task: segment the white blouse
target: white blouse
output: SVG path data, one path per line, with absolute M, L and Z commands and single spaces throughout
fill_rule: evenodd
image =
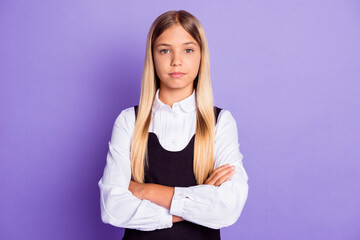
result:
M 214 155 L 215 163 L 214 169 L 228 163 L 235 166 L 235 172 L 230 179 L 219 186 L 205 184 L 187 187 L 175 187 L 170 210 L 145 199 L 141 200 L 133 195 L 128 189 L 131 178 L 130 147 L 135 123 L 135 114 L 133 106 L 121 111 L 114 123 L 111 139 L 108 143 L 109 148 L 106 159 L 106 163 L 102 177 L 98 183 L 100 191 L 101 218 L 103 222 L 118 227 L 135 229 L 145 231 L 168 228 L 173 227 L 172 215 L 179 216 L 188 221 L 214 229 L 218 229 L 234 224 L 240 216 L 248 195 L 248 176 L 242 164 L 243 155 L 239 152 L 238 134 L 236 121 L 228 110 L 222 109 L 218 117 L 215 133 Z M 152 117 L 149 130 L 157 135 L 160 143 L 167 151 L 180 151 L 185 148 L 196 131 L 195 91 L 188 97 L 178 102 L 174 103 L 172 108 L 160 101 L 158 88 L 152 109 Z

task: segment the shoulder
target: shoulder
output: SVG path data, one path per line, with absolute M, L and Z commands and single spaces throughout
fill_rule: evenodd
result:
M 215 130 L 216 131 L 216 135 L 220 135 L 223 133 L 228 133 L 232 131 L 236 131 L 237 133 L 237 124 L 235 119 L 232 114 L 230 110 L 222 108 L 220 108 L 221 110 L 219 113 Z
M 217 122 L 217 126 L 219 125 L 223 125 L 229 123 L 236 123 L 235 119 L 232 114 L 230 110 L 222 108 L 215 106 L 216 109 L 217 107 L 218 115 Z
M 128 107 L 122 110 L 121 111 L 116 118 L 115 121 L 114 125 L 125 129 L 130 133 L 133 131 L 135 123 L 135 111 L 134 106 L 130 106 L 132 107 Z
M 216 126 L 215 133 L 215 142 L 214 149 L 215 167 L 216 168 L 226 163 L 232 162 L 236 158 L 234 154 L 235 150 L 237 155 L 239 154 L 239 150 L 238 131 L 237 124 L 235 119 L 230 111 L 225 109 L 222 109 L 219 115 L 219 118 Z M 243 157 L 241 155 L 236 156 L 240 159 Z

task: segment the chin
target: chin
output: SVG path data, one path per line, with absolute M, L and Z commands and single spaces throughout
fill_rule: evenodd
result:
M 178 89 L 182 89 L 187 87 L 187 85 L 179 84 L 166 84 L 166 85 L 164 84 L 165 87 L 169 89 L 175 89 L 173 90 Z

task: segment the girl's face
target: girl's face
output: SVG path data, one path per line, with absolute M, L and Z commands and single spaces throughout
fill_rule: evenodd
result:
M 155 40 L 153 50 L 154 63 L 156 72 L 160 80 L 160 88 L 163 89 L 173 90 L 180 89 L 187 90 L 191 92 L 193 88 L 193 82 L 198 73 L 200 64 L 201 53 L 200 52 L 200 47 L 195 40 L 182 26 L 178 24 L 167 29 Z M 170 74 L 176 72 L 181 72 L 185 74 L 178 76 Z

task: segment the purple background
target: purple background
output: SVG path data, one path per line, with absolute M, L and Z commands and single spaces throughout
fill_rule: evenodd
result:
M 184 9 L 194 14 L 202 23 L 208 38 L 215 105 L 230 110 L 237 121 L 239 134 L 240 150 L 244 156 L 243 162 L 249 176 L 249 196 L 241 217 L 234 225 L 222 229 L 222 239 L 245 239 L 249 240 L 360 239 L 360 176 L 358 172 L 360 165 L 360 98 L 360 2 L 355 0 L 319 1 L 308 0 L 290 1 L 182 1 L 178 4 L 167 1 L 34 1 L 0 1 L 0 101 L 1 113 L 0 156 L 1 160 L 0 239 L 70 239 L 121 239 L 124 229 L 101 223 L 98 182 L 102 175 L 106 159 L 107 145 L 115 119 L 122 109 L 138 104 L 146 38 L 151 22 L 164 11 Z

